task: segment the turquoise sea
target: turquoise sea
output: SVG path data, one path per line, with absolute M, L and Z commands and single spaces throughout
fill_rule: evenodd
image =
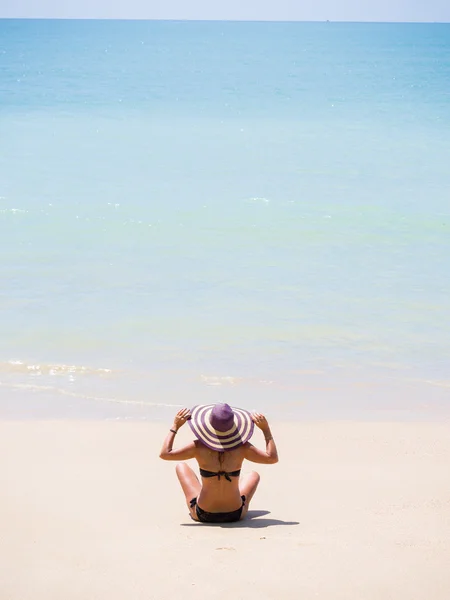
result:
M 439 416 L 450 414 L 450 24 L 382 24 L 0 20 L 0 417 L 79 417 L 163 419 L 178 406 L 218 400 L 266 411 L 272 417 L 289 420 L 306 416 L 408 415 Z

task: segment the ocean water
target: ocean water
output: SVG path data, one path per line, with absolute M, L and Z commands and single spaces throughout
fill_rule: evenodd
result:
M 0 415 L 163 419 L 179 406 L 219 400 L 266 411 L 271 417 L 290 419 L 315 414 L 346 417 L 358 414 L 449 414 L 450 399 L 450 24 L 378 24 L 0 20 Z

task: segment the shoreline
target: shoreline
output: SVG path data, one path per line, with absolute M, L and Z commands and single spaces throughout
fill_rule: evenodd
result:
M 326 421 L 433 421 L 450 420 L 450 384 L 445 381 L 440 382 L 386 379 L 332 381 L 325 375 L 316 374 L 314 381 L 306 378 L 293 384 L 253 385 L 224 383 L 213 385 L 180 381 L 147 385 L 139 381 L 78 382 L 65 384 L 63 382 L 31 380 L 15 384 L 0 380 L 0 420 L 60 419 L 103 420 L 124 420 L 158 422 L 170 419 L 179 408 L 221 402 L 264 413 L 272 420 L 281 422 Z

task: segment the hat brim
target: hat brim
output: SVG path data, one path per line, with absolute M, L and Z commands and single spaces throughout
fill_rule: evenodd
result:
M 188 422 L 194 435 L 206 446 L 213 450 L 221 452 L 231 450 L 247 442 L 252 436 L 254 429 L 254 423 L 250 413 L 244 409 L 232 408 L 234 417 L 234 424 L 228 431 L 222 432 L 213 428 L 210 422 L 211 412 L 215 404 L 195 406 L 191 411 L 191 417 Z

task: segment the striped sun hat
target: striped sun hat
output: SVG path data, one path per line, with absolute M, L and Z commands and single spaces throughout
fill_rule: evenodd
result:
M 236 408 L 232 408 L 227 404 L 196 405 L 191 411 L 191 417 L 188 422 L 194 434 L 204 445 L 213 450 L 221 452 L 233 449 L 247 442 L 253 434 L 254 424 L 251 415 L 248 411 Z

